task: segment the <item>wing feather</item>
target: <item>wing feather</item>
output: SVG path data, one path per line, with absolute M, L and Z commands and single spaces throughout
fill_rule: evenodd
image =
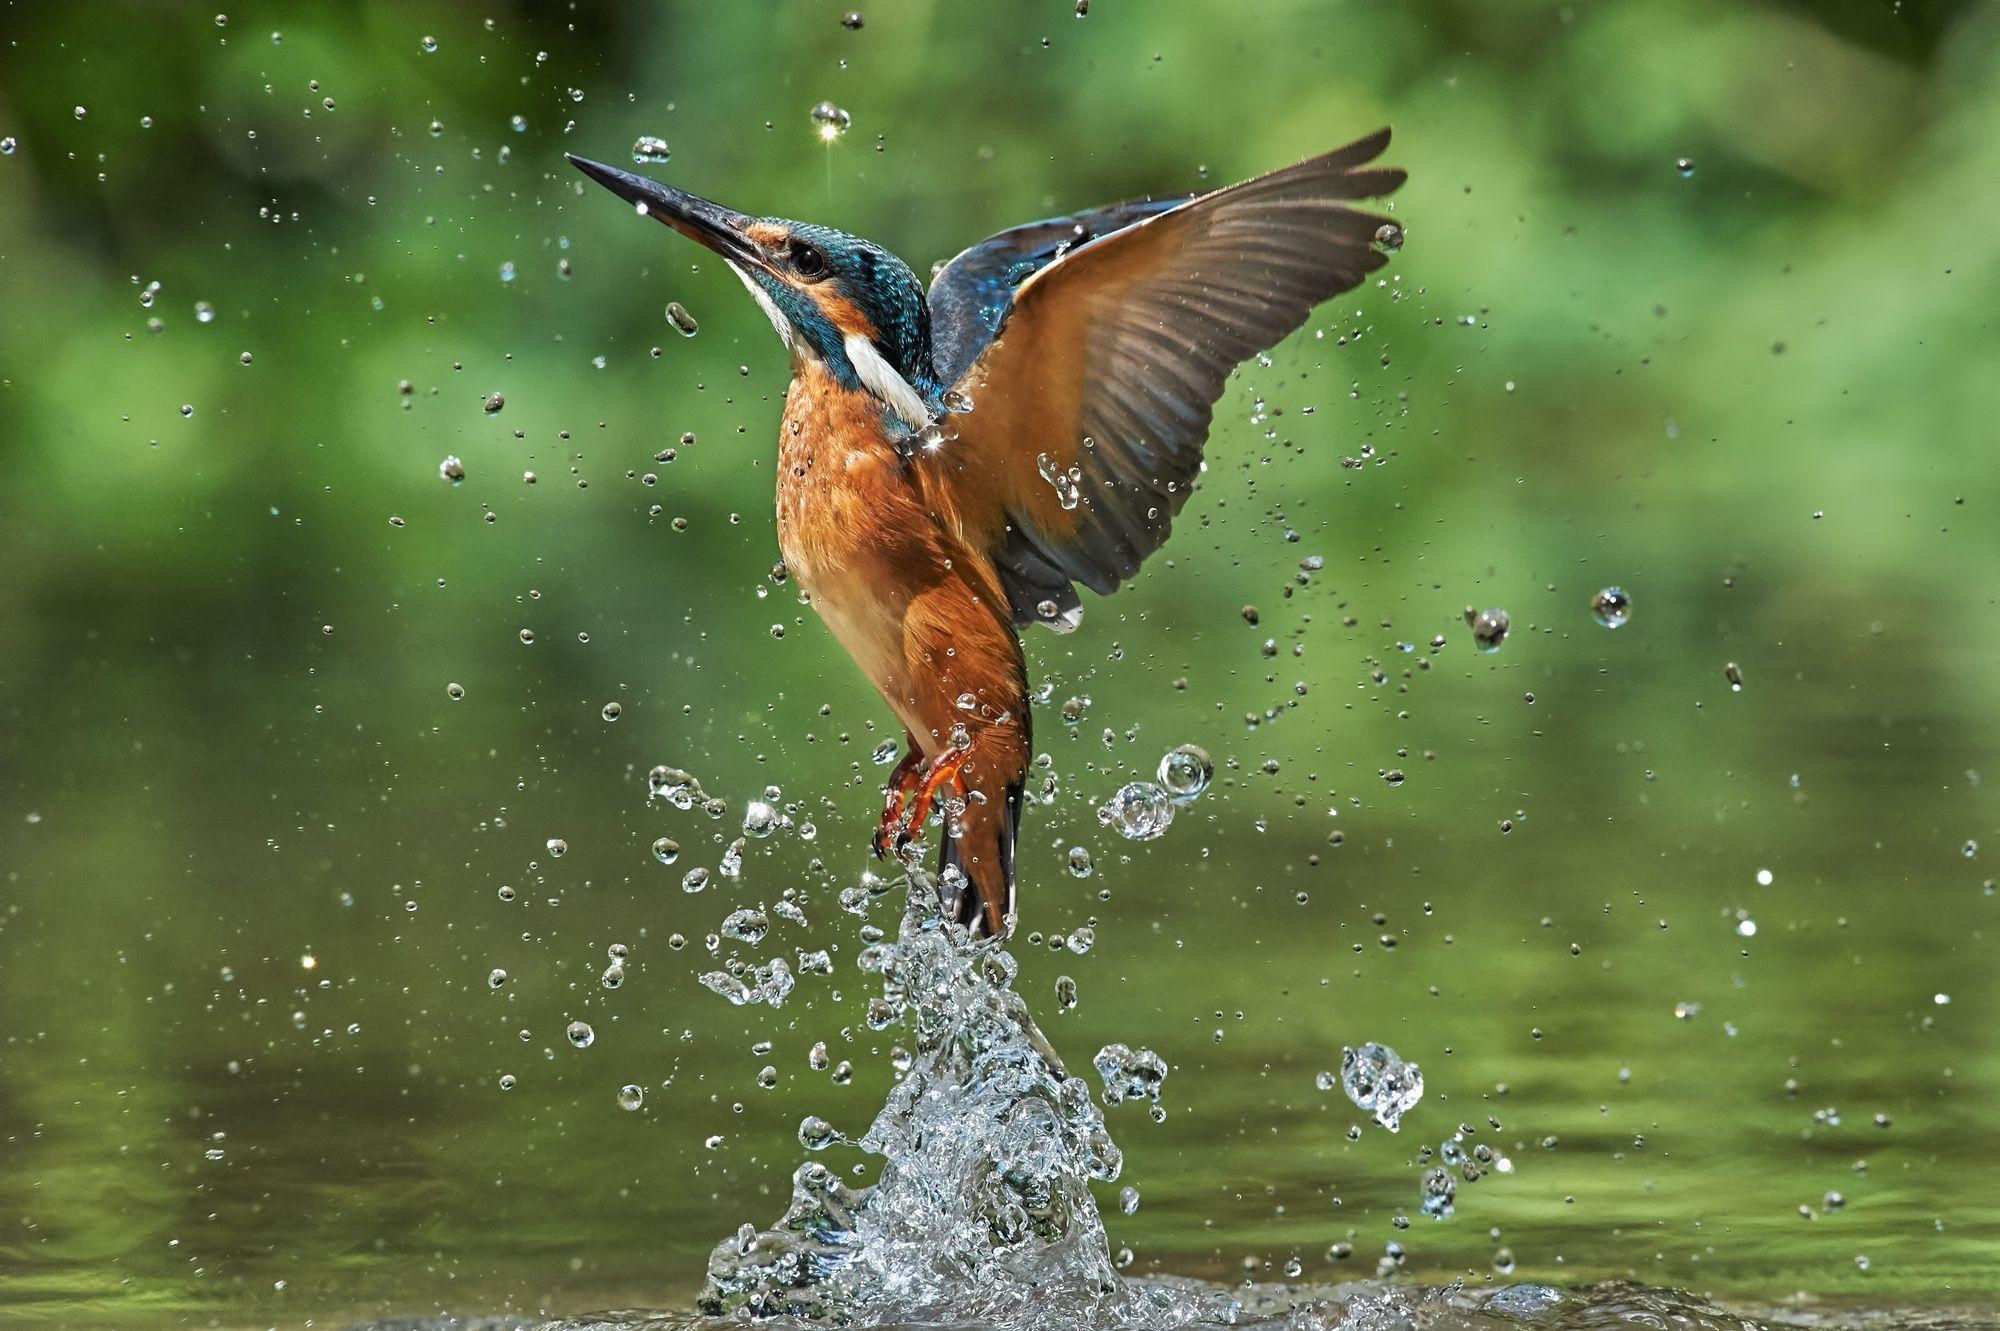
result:
M 1391 192 L 1405 180 L 1402 170 L 1368 165 L 1388 144 L 1386 128 L 1324 155 L 1200 197 L 1122 205 L 1002 233 L 947 264 L 933 287 L 934 305 L 943 286 L 960 332 L 939 355 L 940 369 L 974 405 L 954 420 L 960 438 L 933 465 L 956 469 L 960 491 L 974 493 L 975 522 L 997 559 L 1019 622 L 1047 621 L 1077 604 L 1071 580 L 1108 595 L 1162 544 L 1195 483 L 1215 404 L 1235 366 L 1301 327 L 1315 305 L 1355 286 L 1386 261 L 1373 241 L 1388 219 L 1352 204 Z M 1043 454 L 1076 482 L 1072 503 L 1040 475 Z

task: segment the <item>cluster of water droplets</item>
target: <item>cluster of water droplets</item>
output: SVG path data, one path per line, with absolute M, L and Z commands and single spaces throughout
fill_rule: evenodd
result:
M 1100 823 L 1130 840 L 1151 840 L 1163 835 L 1172 822 L 1177 808 L 1195 800 L 1206 790 L 1214 775 L 1214 763 L 1206 751 L 1194 744 L 1183 744 L 1167 752 L 1160 761 L 1155 781 L 1138 781 L 1127 783 L 1096 811 Z
M 1420 1067 L 1412 1062 L 1407 1063 L 1390 1047 L 1369 1041 L 1358 1047 L 1344 1047 L 1340 1072 L 1340 1085 L 1350 1100 L 1359 1108 L 1369 1113 L 1379 1125 L 1393 1132 L 1399 1131 L 1401 1118 L 1421 1100 L 1425 1088 Z

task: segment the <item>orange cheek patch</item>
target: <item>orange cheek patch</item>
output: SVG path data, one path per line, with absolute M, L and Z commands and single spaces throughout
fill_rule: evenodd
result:
M 822 312 L 843 336 L 859 336 L 872 340 L 877 336 L 878 330 L 858 306 L 828 287 L 808 288 L 811 296 Z
M 789 239 L 788 229 L 775 224 L 764 222 L 754 222 L 744 228 L 746 235 L 759 246 L 770 248 L 781 248 Z

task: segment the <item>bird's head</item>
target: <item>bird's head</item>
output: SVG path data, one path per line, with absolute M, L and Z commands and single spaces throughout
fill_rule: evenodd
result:
M 778 218 L 749 216 L 624 170 L 572 155 L 568 159 L 581 171 L 639 210 L 713 251 L 727 263 L 756 298 L 796 360 L 817 360 L 847 387 L 872 392 L 910 431 L 920 429 L 939 413 L 941 397 L 932 362 L 928 311 L 922 286 L 904 261 L 869 241 L 828 227 Z

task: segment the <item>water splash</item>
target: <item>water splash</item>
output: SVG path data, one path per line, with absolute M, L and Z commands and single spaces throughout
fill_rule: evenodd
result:
M 1016 964 L 995 942 L 974 940 L 947 922 L 936 880 L 916 870 L 897 939 L 866 948 L 858 964 L 882 977 L 883 993 L 871 1012 L 870 1026 L 905 1025 L 915 1044 L 910 1067 L 858 1145 L 884 1161 L 874 1186 L 850 1189 L 824 1165 L 808 1161 L 795 1173 L 792 1204 L 773 1229 L 745 1227 L 714 1250 L 699 1305 L 703 1312 L 883 1322 L 968 1319 L 996 1325 L 1049 1325 L 1051 1309 L 1066 1309 L 1089 1321 L 1116 1314 L 1136 1296 L 1114 1270 L 1089 1183 L 1116 1179 L 1123 1163 L 1085 1082 L 1068 1074 L 1011 986 Z

